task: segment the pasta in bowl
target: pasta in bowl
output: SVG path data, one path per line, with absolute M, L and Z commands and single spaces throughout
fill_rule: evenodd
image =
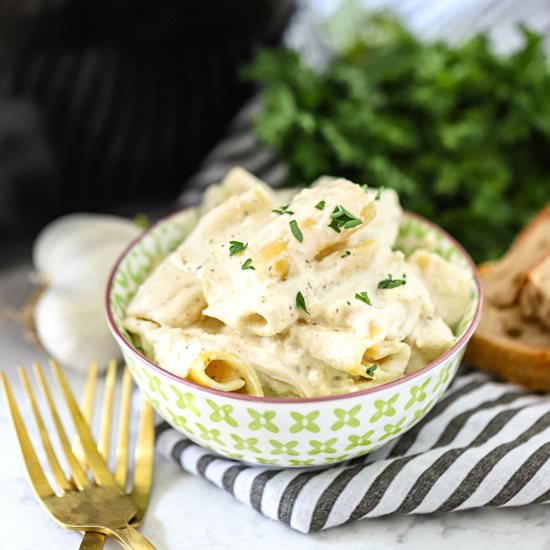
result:
M 472 263 L 460 246 L 435 226 L 413 215 L 403 214 L 395 191 L 363 187 L 343 179 L 324 177 L 303 191 L 276 191 L 237 167 L 221 183 L 208 189 L 203 206 L 181 212 L 159 223 L 129 248 L 114 268 L 107 296 L 109 324 L 135 377 L 162 416 L 194 440 L 221 453 L 255 463 L 274 462 L 286 466 L 321 463 L 368 452 L 421 419 L 450 381 L 476 323 L 481 301 L 479 283 Z M 350 439 L 375 430 L 378 406 L 388 392 L 391 404 L 380 417 L 399 415 L 394 433 L 380 420 L 381 434 L 348 454 Z M 326 432 L 326 439 L 340 429 L 345 437 L 334 442 L 335 454 L 311 453 L 307 434 Z M 277 443 L 296 442 L 288 452 L 277 453 Z M 338 413 L 347 419 L 338 430 L 330 418 Z M 244 440 L 254 441 L 257 452 L 245 448 Z M 311 418 L 310 429 L 299 426 L 302 418 Z

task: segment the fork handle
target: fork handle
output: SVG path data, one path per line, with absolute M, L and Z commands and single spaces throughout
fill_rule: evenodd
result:
M 103 549 L 106 538 L 105 534 L 94 532 L 88 531 L 84 533 L 82 541 L 80 545 L 79 550 L 101 550 Z
M 155 548 L 138 530 L 131 526 L 125 526 L 127 527 L 117 530 L 113 530 L 113 537 L 117 539 L 121 546 L 127 550 L 156 550 Z

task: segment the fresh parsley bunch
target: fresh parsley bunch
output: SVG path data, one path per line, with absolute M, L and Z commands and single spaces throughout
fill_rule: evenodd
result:
M 550 74 L 540 35 L 521 27 L 524 43 L 518 51 L 507 57 L 500 57 L 492 51 L 487 37 L 480 35 L 457 47 L 419 40 L 388 16 L 375 15 L 368 20 L 368 33 L 332 60 L 323 72 L 318 73 L 306 66 L 295 52 L 284 50 L 261 51 L 246 72 L 246 77 L 264 84 L 264 106 L 256 121 L 256 132 L 263 142 L 277 152 L 289 167 L 288 184 L 304 184 L 323 174 L 333 174 L 371 185 L 392 187 L 399 193 L 404 206 L 433 220 L 451 232 L 478 261 L 496 257 L 504 251 L 523 223 L 550 198 Z M 380 42 L 376 25 L 386 30 L 386 39 Z M 378 39 L 369 42 L 370 34 Z

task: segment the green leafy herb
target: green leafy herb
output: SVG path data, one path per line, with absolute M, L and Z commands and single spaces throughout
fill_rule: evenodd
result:
M 289 204 L 287 204 L 275 209 L 273 209 L 272 212 L 277 213 L 278 215 L 289 214 L 287 215 L 292 215 L 295 213 L 292 211 L 288 210 L 289 206 Z
M 366 372 L 367 376 L 372 377 L 370 378 L 374 377 L 374 372 L 378 369 L 378 365 L 376 364 L 374 364 L 367 368 L 366 367 Z
M 310 314 L 309 313 L 306 306 L 305 301 L 303 294 L 299 291 L 296 295 L 295 302 L 297 310 L 298 309 L 300 309 L 306 313 Z
M 294 236 L 299 242 L 303 242 L 303 235 L 300 229 L 296 220 L 292 220 L 288 223 L 291 229 L 291 231 Z
M 323 210 L 325 208 L 326 204 L 327 203 L 323 200 L 322 200 L 316 204 L 315 207 L 315 208 L 319 210 Z
M 388 274 L 387 279 L 381 280 L 378 284 L 378 289 L 391 289 L 396 288 L 402 286 L 406 284 L 406 276 L 407 275 L 403 274 L 403 278 L 399 279 L 393 279 L 391 274 Z
M 252 260 L 253 259 L 249 258 L 242 264 L 241 268 L 242 270 L 246 270 L 250 269 L 251 270 L 255 270 L 255 268 L 252 264 Z
M 372 303 L 370 298 L 369 297 L 367 292 L 365 291 L 363 291 L 355 294 L 355 298 L 367 304 L 372 306 Z
M 133 220 L 134 224 L 138 226 L 141 229 L 145 229 L 149 227 L 151 223 L 149 217 L 144 213 L 140 213 L 135 216 Z
M 365 184 L 361 185 L 361 188 L 366 192 L 368 192 L 368 188 L 369 188 L 368 184 Z
M 331 223 L 328 225 L 338 233 L 340 233 L 342 229 L 347 229 L 355 227 L 363 223 L 361 219 L 356 217 L 341 205 L 336 206 L 331 214 Z
M 334 173 L 376 187 L 383 185 L 396 190 L 404 207 L 434 220 L 456 237 L 478 261 L 496 257 L 506 249 L 522 225 L 550 198 L 550 70 L 542 35 L 521 27 L 523 45 L 506 57 L 494 52 L 488 36 L 481 34 L 457 45 L 421 39 L 409 32 L 395 17 L 356 9 L 360 12 L 341 20 L 337 50 L 323 71 L 313 71 L 296 51 L 281 49 L 260 51 L 246 77 L 263 84 L 263 107 L 256 120 L 255 131 L 261 141 L 271 147 L 288 167 L 287 185 L 309 182 L 323 174 Z M 326 21 L 336 32 L 337 14 Z
M 233 240 L 229 242 L 230 246 L 229 251 L 229 255 L 232 256 L 242 253 L 248 246 L 248 243 L 244 243 L 237 241 Z
M 344 258 L 350 255 L 352 253 L 348 250 L 347 250 L 343 253 L 345 254 L 342 254 L 340 258 Z
M 374 200 L 377 201 L 381 198 L 381 195 L 384 189 L 384 186 L 380 186 L 377 190 Z

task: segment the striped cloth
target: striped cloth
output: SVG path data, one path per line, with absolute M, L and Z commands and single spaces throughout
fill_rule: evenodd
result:
M 174 461 L 189 473 L 203 477 L 269 518 L 280 521 L 299 531 L 306 533 L 337 526 L 354 520 L 396 513 L 424 514 L 460 510 L 485 506 L 517 506 L 550 501 L 550 397 L 527 393 L 516 386 L 496 381 L 478 371 L 459 375 L 428 416 L 401 437 L 367 456 L 324 469 L 282 469 L 246 465 L 219 456 L 195 444 L 164 423 L 157 427 L 159 452 Z
M 283 469 L 249 466 L 216 455 L 192 442 L 165 423 L 158 426 L 158 448 L 161 454 L 174 460 L 183 470 L 206 479 L 271 519 L 278 520 L 301 532 L 313 532 L 359 519 L 397 513 L 427 514 L 487 506 L 516 506 L 550 501 L 550 397 L 527 393 L 518 387 L 494 380 L 483 373 L 462 371 L 428 416 L 401 437 L 367 456 L 323 469 Z M 503 52 L 518 44 L 514 26 L 518 18 L 540 31 L 550 35 L 550 4 L 536 0 L 527 0 L 521 4 L 503 0 L 424 2 L 421 10 L 417 0 L 377 0 L 374 5 L 392 5 L 413 29 L 431 36 L 445 36 L 452 41 L 489 27 L 498 49 Z M 259 144 L 251 129 L 252 120 L 260 105 L 260 98 L 256 97 L 235 119 L 226 136 L 204 161 L 179 200 L 180 205 L 197 204 L 206 185 L 220 180 L 230 167 L 239 164 L 276 187 L 285 179 L 285 167 Z M 306 48 L 317 42 L 315 36 L 308 43 L 307 32 L 293 26 L 286 40 L 295 47 Z M 303 12 L 298 18 L 299 23 L 304 21 Z

